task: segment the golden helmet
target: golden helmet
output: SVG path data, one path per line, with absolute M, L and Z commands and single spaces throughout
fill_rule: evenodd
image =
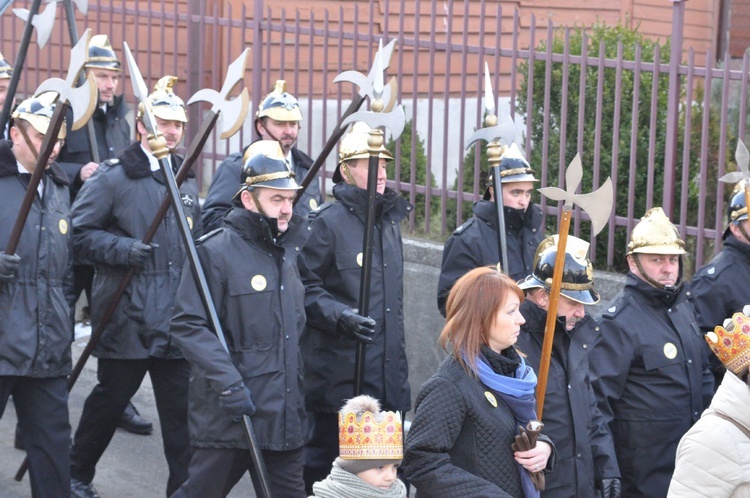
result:
M 300 188 L 295 179 L 295 174 L 290 168 L 279 142 L 272 140 L 259 140 L 252 143 L 247 149 L 243 157 L 244 164 L 241 173 L 242 184 L 234 199 L 238 198 L 242 191 L 247 190 L 253 191 L 255 187 L 262 187 L 276 189 L 296 190 Z
M 26 99 L 20 103 L 11 116 L 14 121 L 19 119 L 27 121 L 39 133 L 46 134 L 50 124 L 50 120 L 54 112 L 58 95 L 56 92 L 48 91 L 37 96 Z M 66 135 L 66 127 L 64 121 L 58 134 L 58 139 L 63 140 Z
M 686 254 L 685 248 L 685 242 L 679 237 L 679 233 L 677 229 L 670 221 L 661 207 L 655 207 L 647 211 L 642 219 L 633 229 L 631 235 L 631 239 L 628 245 L 628 255 L 636 253 L 656 254 L 679 255 Z
M 88 58 L 84 66 L 86 68 L 101 68 L 119 72 L 122 71 L 120 62 L 117 57 L 106 34 L 100 34 L 92 37 L 89 44 Z
M 0 79 L 10 79 L 13 73 L 13 69 L 11 65 L 6 61 L 0 52 Z
M 302 114 L 297 99 L 292 95 L 286 91 L 286 82 L 283 80 L 277 80 L 273 89 L 261 102 L 256 113 L 256 118 L 268 117 L 274 120 L 283 122 L 296 121 L 298 122 L 302 120 Z
M 183 100 L 173 92 L 173 86 L 178 81 L 178 77 L 167 75 L 158 80 L 153 91 L 147 98 L 147 102 L 155 117 L 168 121 L 177 121 L 185 123 L 188 121 Z M 140 120 L 144 113 L 143 103 L 139 103 L 136 119 Z
M 333 176 L 334 183 L 338 183 L 343 180 L 340 170 L 340 166 L 346 161 L 350 160 L 370 157 L 368 139 L 371 128 L 365 122 L 356 122 L 351 126 L 350 130 L 341 141 L 339 148 L 339 159 L 338 166 Z M 391 153 L 386 149 L 384 145 L 380 145 L 378 157 L 390 161 L 394 159 Z

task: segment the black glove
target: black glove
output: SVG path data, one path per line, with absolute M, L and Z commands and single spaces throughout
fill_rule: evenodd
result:
M 0 251 L 0 281 L 7 283 L 12 282 L 15 278 L 17 269 L 21 261 L 20 257 L 14 254 L 10 255 Z
M 346 335 L 354 339 L 369 343 L 373 341 L 372 337 L 375 331 L 375 321 L 369 317 L 364 317 L 358 314 L 356 309 L 348 308 L 342 312 L 337 324 L 337 331 Z
M 599 482 L 599 486 L 601 490 L 601 494 L 602 498 L 621 498 L 621 480 L 618 478 L 609 478 L 607 479 L 603 479 Z
M 220 407 L 225 411 L 232 416 L 233 420 L 238 421 L 245 415 L 251 416 L 256 413 L 256 408 L 252 398 L 252 393 L 241 381 L 229 387 L 219 395 L 219 401 Z
M 142 267 L 153 251 L 153 247 L 159 247 L 155 244 L 145 244 L 139 241 L 135 241 L 130 247 L 128 257 L 128 264 L 133 267 Z

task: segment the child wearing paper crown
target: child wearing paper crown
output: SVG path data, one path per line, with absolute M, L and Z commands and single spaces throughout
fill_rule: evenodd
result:
M 313 484 L 313 496 L 319 498 L 374 498 L 378 497 L 399 498 L 406 498 L 406 487 L 396 476 L 396 471 L 403 457 L 403 436 L 401 416 L 398 412 L 381 412 L 379 401 L 369 395 L 360 395 L 348 401 L 339 412 L 339 456 L 334 462 L 330 473 L 326 479 Z
M 707 497 L 716 498 L 750 496 L 750 379 L 748 375 L 750 364 L 750 306 L 745 306 L 742 312 L 738 312 L 705 336 L 710 348 L 727 369 L 722 381 L 709 407 L 702 416 L 682 438 L 677 449 L 676 466 L 669 488 L 668 497 Z

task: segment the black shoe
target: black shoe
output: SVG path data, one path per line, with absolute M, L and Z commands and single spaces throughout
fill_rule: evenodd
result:
M 71 478 L 70 484 L 71 496 L 73 498 L 100 498 L 98 494 L 92 484 L 83 482 L 76 479 Z
M 153 430 L 153 426 L 152 423 L 142 417 L 132 403 L 129 402 L 122 414 L 118 423 L 118 426 L 129 432 L 134 434 L 147 435 L 151 434 Z

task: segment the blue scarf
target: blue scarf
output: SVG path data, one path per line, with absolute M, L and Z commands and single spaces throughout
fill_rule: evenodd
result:
M 506 376 L 495 372 L 483 356 L 479 355 L 476 362 L 476 372 L 479 379 L 483 384 L 499 394 L 501 398 L 510 408 L 518 424 L 525 428 L 529 421 L 537 419 L 535 409 L 535 388 L 537 384 L 537 378 L 533 369 L 526 365 L 524 358 L 520 357 L 521 362 L 513 377 Z M 540 493 L 534 486 L 527 471 L 520 464 L 516 463 L 519 472 L 525 498 L 538 498 Z

